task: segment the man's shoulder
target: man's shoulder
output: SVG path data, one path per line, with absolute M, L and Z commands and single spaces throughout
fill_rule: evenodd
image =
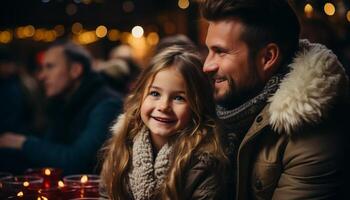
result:
M 109 87 L 105 85 L 103 85 L 96 90 L 90 95 L 90 99 L 88 101 L 88 105 L 93 105 L 93 107 L 104 104 L 122 104 L 122 97 L 120 94 Z

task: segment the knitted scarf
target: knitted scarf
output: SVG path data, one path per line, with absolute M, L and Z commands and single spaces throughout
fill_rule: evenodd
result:
M 172 146 L 165 144 L 159 151 L 155 159 L 153 157 L 152 145 L 151 143 L 150 134 L 148 130 L 142 130 L 135 138 L 134 143 L 132 149 L 132 167 L 129 173 L 129 178 L 130 188 L 132 192 L 133 196 L 135 200 L 147 200 L 152 199 L 159 188 L 164 181 L 170 166 L 170 161 L 169 157 L 172 151 Z
M 259 112 L 263 109 L 266 104 L 267 100 L 278 88 L 280 81 L 285 73 L 286 72 L 281 72 L 271 77 L 264 87 L 261 92 L 251 99 L 247 101 L 239 107 L 232 109 L 227 109 L 219 105 L 216 106 L 217 114 L 223 125 L 223 131 L 225 135 L 227 144 L 226 149 L 226 153 L 228 153 L 230 160 L 236 157 L 238 148 L 246 133 L 252 124 L 255 118 Z

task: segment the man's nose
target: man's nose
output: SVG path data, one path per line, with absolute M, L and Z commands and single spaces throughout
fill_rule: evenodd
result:
M 209 56 L 209 54 L 204 63 L 203 69 L 203 72 L 208 73 L 216 72 L 217 71 L 219 67 L 218 64 L 215 63 Z
M 40 72 L 39 70 L 38 76 L 37 76 L 40 81 L 43 81 L 44 80 L 46 76 L 44 71 L 42 69 Z

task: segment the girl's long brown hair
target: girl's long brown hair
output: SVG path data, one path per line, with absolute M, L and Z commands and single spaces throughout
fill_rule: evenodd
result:
M 186 96 L 192 112 L 192 120 L 190 124 L 177 135 L 174 141 L 174 150 L 172 156 L 172 165 L 169 170 L 167 178 L 156 195 L 162 199 L 184 199 L 183 195 L 184 183 L 186 177 L 184 174 L 193 155 L 196 154 L 207 153 L 217 161 L 216 169 L 221 173 L 224 169 L 227 163 L 227 159 L 222 150 L 218 133 L 214 100 L 213 101 L 212 87 L 208 78 L 201 70 L 202 62 L 200 57 L 190 49 L 178 46 L 174 46 L 165 49 L 154 57 L 149 65 L 140 75 L 133 91 L 127 98 L 124 105 L 124 110 L 125 118 L 119 129 L 115 131 L 114 135 L 106 144 L 103 149 L 105 159 L 102 168 L 101 177 L 102 185 L 107 191 L 110 198 L 115 200 L 130 199 L 128 188 L 128 174 L 131 163 L 133 139 L 144 126 L 140 116 L 140 108 L 144 98 L 144 94 L 148 92 L 149 86 L 158 72 L 171 67 L 175 68 L 183 77 L 186 83 Z

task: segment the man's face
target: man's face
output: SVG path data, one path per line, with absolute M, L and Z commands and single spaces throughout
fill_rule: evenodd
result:
M 45 92 L 47 97 L 52 97 L 65 95 L 73 86 L 73 78 L 71 75 L 71 69 L 67 62 L 63 51 L 63 47 L 54 47 L 45 52 L 43 60 L 43 64 L 41 70 L 39 74 L 39 79 L 44 83 Z
M 249 59 L 249 50 L 247 44 L 239 38 L 243 30 L 243 26 L 241 22 L 233 19 L 230 20 L 211 22 L 210 21 L 206 39 L 206 44 L 208 48 L 209 52 L 204 64 L 203 71 L 209 74 L 212 78 L 215 90 L 214 96 L 216 101 L 224 104 L 236 102 L 240 102 L 250 90 L 254 89 L 259 82 L 259 78 L 255 63 L 255 61 Z

